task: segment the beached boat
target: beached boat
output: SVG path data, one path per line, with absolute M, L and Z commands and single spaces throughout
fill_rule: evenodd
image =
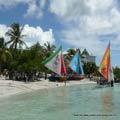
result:
M 66 68 L 64 62 L 64 57 L 62 53 L 62 47 L 61 47 L 48 58 L 44 61 L 42 63 L 49 69 L 55 73 L 52 73 L 50 77 L 49 78 L 50 81 L 65 81 L 66 79 L 66 75 L 65 77 L 66 73 Z
M 108 84 L 112 86 L 114 85 L 114 78 L 113 71 L 111 63 L 110 47 L 110 40 L 108 46 L 109 47 L 107 47 L 101 62 L 100 65 L 99 70 L 100 74 L 104 77 L 104 79 L 102 78 L 101 80 L 101 76 L 99 81 L 98 79 L 98 84 L 103 85 L 108 85 Z
M 82 64 L 80 57 L 80 50 L 78 49 L 75 55 L 71 61 L 69 67 L 70 65 L 70 68 L 75 72 L 73 73 L 70 75 L 69 75 L 68 79 L 71 80 L 79 80 L 84 79 L 84 72 Z

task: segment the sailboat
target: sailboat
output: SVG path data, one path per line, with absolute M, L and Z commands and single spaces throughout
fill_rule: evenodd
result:
M 56 81 L 57 79 L 57 81 L 61 80 L 65 80 L 66 70 L 66 69 L 64 61 L 64 57 L 62 53 L 62 45 L 58 50 L 54 52 L 51 56 L 44 61 L 42 63 L 49 69 L 54 73 L 48 78 L 52 81 Z
M 69 67 L 70 65 L 70 68 L 74 71 L 74 75 L 73 73 L 69 78 L 69 79 L 74 80 L 79 80 L 84 79 L 84 72 L 82 64 L 80 57 L 80 50 L 78 49 L 75 55 L 71 61 Z
M 109 43 L 107 47 L 101 62 L 100 64 L 99 71 L 101 75 L 105 78 L 105 80 L 101 80 L 101 78 L 99 82 L 101 84 L 111 84 L 112 87 L 113 85 L 114 78 L 113 71 L 111 63 L 111 59 L 110 48 L 110 40 Z

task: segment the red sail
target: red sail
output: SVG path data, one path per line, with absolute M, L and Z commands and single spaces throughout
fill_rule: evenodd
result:
M 61 74 L 66 75 L 66 69 L 64 61 L 64 57 L 65 56 L 61 55 Z

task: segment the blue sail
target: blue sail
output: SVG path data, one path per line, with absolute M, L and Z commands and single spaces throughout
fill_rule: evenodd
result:
M 80 74 L 84 75 L 83 66 L 82 68 L 82 63 L 79 56 L 79 51 L 77 51 L 77 52 L 72 60 L 70 64 L 71 69 L 77 73 L 78 74 Z
M 79 62 L 81 63 L 79 63 L 81 74 L 84 75 L 84 70 L 83 69 L 81 60 L 79 58 Z

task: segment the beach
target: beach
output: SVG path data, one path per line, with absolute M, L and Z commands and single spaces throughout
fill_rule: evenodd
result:
M 47 89 L 56 88 L 61 86 L 65 86 L 65 83 L 63 82 L 50 82 L 48 79 L 44 80 L 46 79 L 41 79 L 41 81 L 31 82 L 26 82 L 16 81 L 10 80 L 6 80 L 5 77 L 0 77 L 0 98 L 7 97 L 17 94 L 20 94 L 33 91 L 43 89 Z M 76 81 L 72 81 L 66 82 L 66 86 L 76 85 L 83 84 L 88 84 L 95 83 L 97 82 L 91 81 L 88 79 L 82 79 L 84 80 Z

